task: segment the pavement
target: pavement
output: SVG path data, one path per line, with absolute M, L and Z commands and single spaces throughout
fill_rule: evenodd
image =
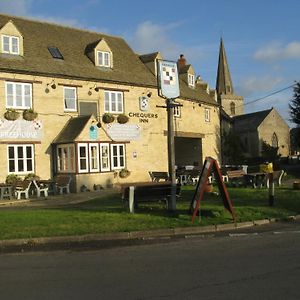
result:
M 0 253 L 59 250 L 70 250 L 86 248 L 112 247 L 126 245 L 136 244 L 142 242 L 160 242 L 178 238 L 185 238 L 193 236 L 209 235 L 227 231 L 233 231 L 250 228 L 256 226 L 268 225 L 283 220 L 273 219 L 263 219 L 254 221 L 216 225 L 191 227 L 185 227 L 151 230 L 145 231 L 123 232 L 100 234 L 92 234 L 76 236 L 48 237 L 5 240 L 0 240 Z M 118 191 L 110 188 L 105 190 L 50 196 L 46 198 L 39 198 L 4 200 L 0 201 L 0 209 L 32 207 L 41 208 L 53 208 L 66 206 L 70 206 L 97 198 L 105 197 L 113 194 L 117 195 Z M 296 216 L 290 216 L 286 221 L 300 221 L 300 215 Z

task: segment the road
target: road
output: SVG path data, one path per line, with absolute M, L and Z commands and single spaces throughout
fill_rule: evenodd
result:
M 72 299 L 273 299 L 300 299 L 300 226 L 299 222 L 285 224 L 280 227 L 266 227 L 258 232 L 252 230 L 212 237 L 193 236 L 173 241 L 164 240 L 150 244 L 81 251 L 57 251 L 14 254 L 0 254 L 0 299 L 45 299 Z

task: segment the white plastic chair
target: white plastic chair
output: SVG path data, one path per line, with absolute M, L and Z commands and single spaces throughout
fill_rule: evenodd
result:
M 38 182 L 35 180 L 34 179 L 33 183 L 35 187 L 37 192 L 37 196 L 38 198 L 41 197 L 41 193 L 44 193 L 44 197 L 48 197 L 48 191 L 49 187 L 44 185 L 42 185 Z
M 22 195 L 24 194 L 25 199 L 28 199 L 29 197 L 29 190 L 32 182 L 28 180 L 24 180 L 18 183 L 17 184 L 15 188 L 15 195 L 17 199 L 21 199 Z
M 56 181 L 56 187 L 58 190 L 59 194 L 63 194 L 63 193 L 65 189 L 67 194 L 70 193 L 70 187 L 71 177 L 69 176 L 57 176 Z

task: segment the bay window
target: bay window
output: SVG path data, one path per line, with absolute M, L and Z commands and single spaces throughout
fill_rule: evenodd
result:
M 74 149 L 74 145 L 59 145 L 57 148 L 57 161 L 58 171 L 61 172 L 74 172 L 75 167 L 74 166 L 74 161 L 75 155 L 74 157 L 75 152 Z

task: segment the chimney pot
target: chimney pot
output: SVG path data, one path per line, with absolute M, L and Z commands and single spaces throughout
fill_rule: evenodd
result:
M 180 58 L 178 59 L 177 64 L 179 69 L 185 66 L 186 64 L 186 60 L 183 54 L 180 54 Z

